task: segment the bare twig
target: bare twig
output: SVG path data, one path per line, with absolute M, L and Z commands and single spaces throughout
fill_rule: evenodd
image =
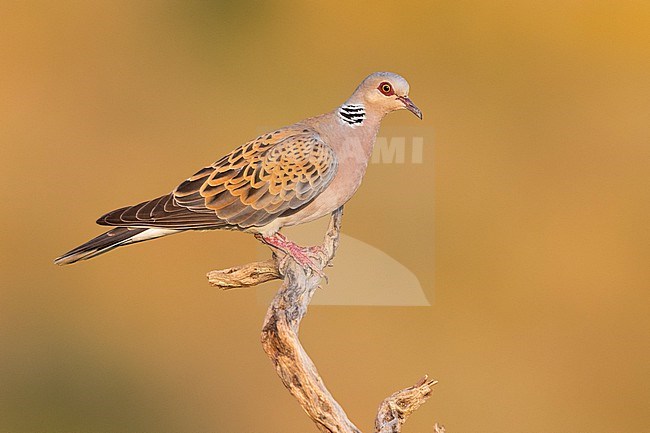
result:
M 216 270 L 210 271 L 207 275 L 209 283 L 223 290 L 251 287 L 271 280 L 281 278 L 275 259 L 270 259 L 265 261 L 252 263 L 221 270 Z
M 402 426 L 406 419 L 426 401 L 431 395 L 431 388 L 438 382 L 433 380 L 428 380 L 428 376 L 424 376 L 415 385 L 396 392 L 384 400 L 380 405 L 375 422 L 375 429 L 376 433 L 396 433 L 400 431 Z
M 211 271 L 208 275 L 210 283 L 224 290 L 251 286 L 277 278 L 283 278 L 283 283 L 272 301 L 265 318 L 261 339 L 264 350 L 274 364 L 277 372 L 285 386 L 315 423 L 320 431 L 330 433 L 361 433 L 359 429 L 350 421 L 345 412 L 326 388 L 314 364 L 302 347 L 298 337 L 300 322 L 306 313 L 311 299 L 321 280 L 317 272 L 302 267 L 293 260 L 286 260 L 279 251 L 268 261 L 254 263 L 221 271 Z M 383 401 L 378 410 L 375 432 L 380 433 L 398 433 L 407 417 L 421 405 L 430 396 L 431 388 L 436 382 L 428 380 L 426 376 L 415 385 L 397 392 Z M 314 259 L 322 271 L 334 257 L 338 245 L 342 213 L 341 208 L 333 213 L 324 241 L 314 254 Z

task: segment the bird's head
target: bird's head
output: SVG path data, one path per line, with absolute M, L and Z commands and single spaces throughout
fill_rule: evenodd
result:
M 382 116 L 396 110 L 406 109 L 410 111 L 422 120 L 422 111 L 408 98 L 409 90 L 409 84 L 404 78 L 397 74 L 388 72 L 377 72 L 368 76 L 358 87 L 349 100 L 352 103 L 360 103 L 364 105 L 367 110 L 377 110 Z

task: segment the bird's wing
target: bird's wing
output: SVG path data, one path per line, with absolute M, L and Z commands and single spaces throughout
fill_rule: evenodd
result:
M 332 148 L 322 141 L 317 133 L 308 127 L 300 125 L 279 130 L 259 137 L 239 147 L 210 166 L 204 168 L 178 186 L 172 193 L 134 206 L 118 209 L 101 217 L 97 222 L 104 225 L 143 227 L 159 227 L 181 229 L 262 227 L 279 217 L 293 213 L 305 206 L 323 191 L 333 179 L 338 167 L 336 156 Z

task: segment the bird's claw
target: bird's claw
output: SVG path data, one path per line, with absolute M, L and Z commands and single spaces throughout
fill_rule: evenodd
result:
M 328 278 L 323 272 L 319 265 L 324 252 L 323 248 L 319 246 L 302 247 L 289 240 L 277 232 L 276 234 L 271 236 L 255 235 L 259 240 L 285 253 L 279 264 L 279 268 L 282 270 L 286 268 L 287 260 L 290 257 L 304 269 L 309 269 L 314 273 L 328 282 Z
M 328 277 L 323 272 L 321 268 L 317 263 L 318 257 L 316 248 L 320 249 L 320 247 L 315 247 L 301 248 L 296 245 L 296 248 L 291 248 L 285 257 L 290 257 L 305 269 L 310 269 L 314 273 L 325 280 L 328 284 Z

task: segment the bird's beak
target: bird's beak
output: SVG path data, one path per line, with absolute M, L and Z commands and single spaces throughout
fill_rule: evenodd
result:
M 420 109 L 406 96 L 399 96 L 397 97 L 404 105 L 404 107 L 415 115 L 420 119 L 422 119 L 422 113 Z

